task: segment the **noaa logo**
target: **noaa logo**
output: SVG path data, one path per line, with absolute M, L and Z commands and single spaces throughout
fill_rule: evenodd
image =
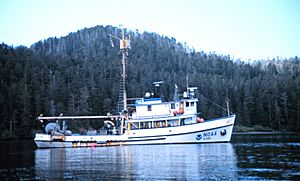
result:
M 220 131 L 221 136 L 225 136 L 227 133 L 225 128 L 223 131 Z
M 196 137 L 196 140 L 201 140 L 202 139 L 202 135 L 200 134 L 199 133 Z

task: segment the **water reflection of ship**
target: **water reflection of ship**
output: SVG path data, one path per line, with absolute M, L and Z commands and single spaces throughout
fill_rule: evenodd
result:
M 92 180 L 107 179 L 115 180 L 124 179 L 132 179 L 136 180 L 147 179 L 155 180 L 160 179 L 181 179 L 185 180 L 196 179 L 218 179 L 233 180 L 237 177 L 236 155 L 230 142 L 221 144 L 179 145 L 157 145 L 110 147 L 87 148 L 71 149 L 39 149 L 35 151 L 35 168 L 36 178 L 43 179 L 53 179 L 57 180 L 66 179 L 88 179 Z

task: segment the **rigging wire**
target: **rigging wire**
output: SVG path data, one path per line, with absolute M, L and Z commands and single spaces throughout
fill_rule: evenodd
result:
M 229 111 L 228 110 L 215 102 L 209 99 L 202 95 L 200 95 L 201 97 L 209 102 L 222 109 L 225 111 Z M 230 111 L 229 110 L 230 114 L 235 114 L 233 113 Z

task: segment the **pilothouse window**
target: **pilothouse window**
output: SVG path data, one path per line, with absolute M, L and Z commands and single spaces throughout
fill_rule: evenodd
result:
M 175 109 L 175 103 L 172 103 L 171 105 L 171 109 Z
M 186 102 L 186 107 L 189 107 L 189 102 Z
M 191 107 L 194 107 L 194 102 L 191 102 Z
M 152 111 L 152 106 L 150 105 L 148 105 L 147 109 L 148 111 Z

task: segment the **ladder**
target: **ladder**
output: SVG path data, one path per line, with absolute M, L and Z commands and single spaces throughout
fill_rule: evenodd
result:
M 119 87 L 118 100 L 117 107 L 116 111 L 117 109 L 117 113 L 121 113 L 123 111 L 124 107 L 124 103 L 123 92 L 124 92 L 123 85 L 123 78 L 120 79 Z

